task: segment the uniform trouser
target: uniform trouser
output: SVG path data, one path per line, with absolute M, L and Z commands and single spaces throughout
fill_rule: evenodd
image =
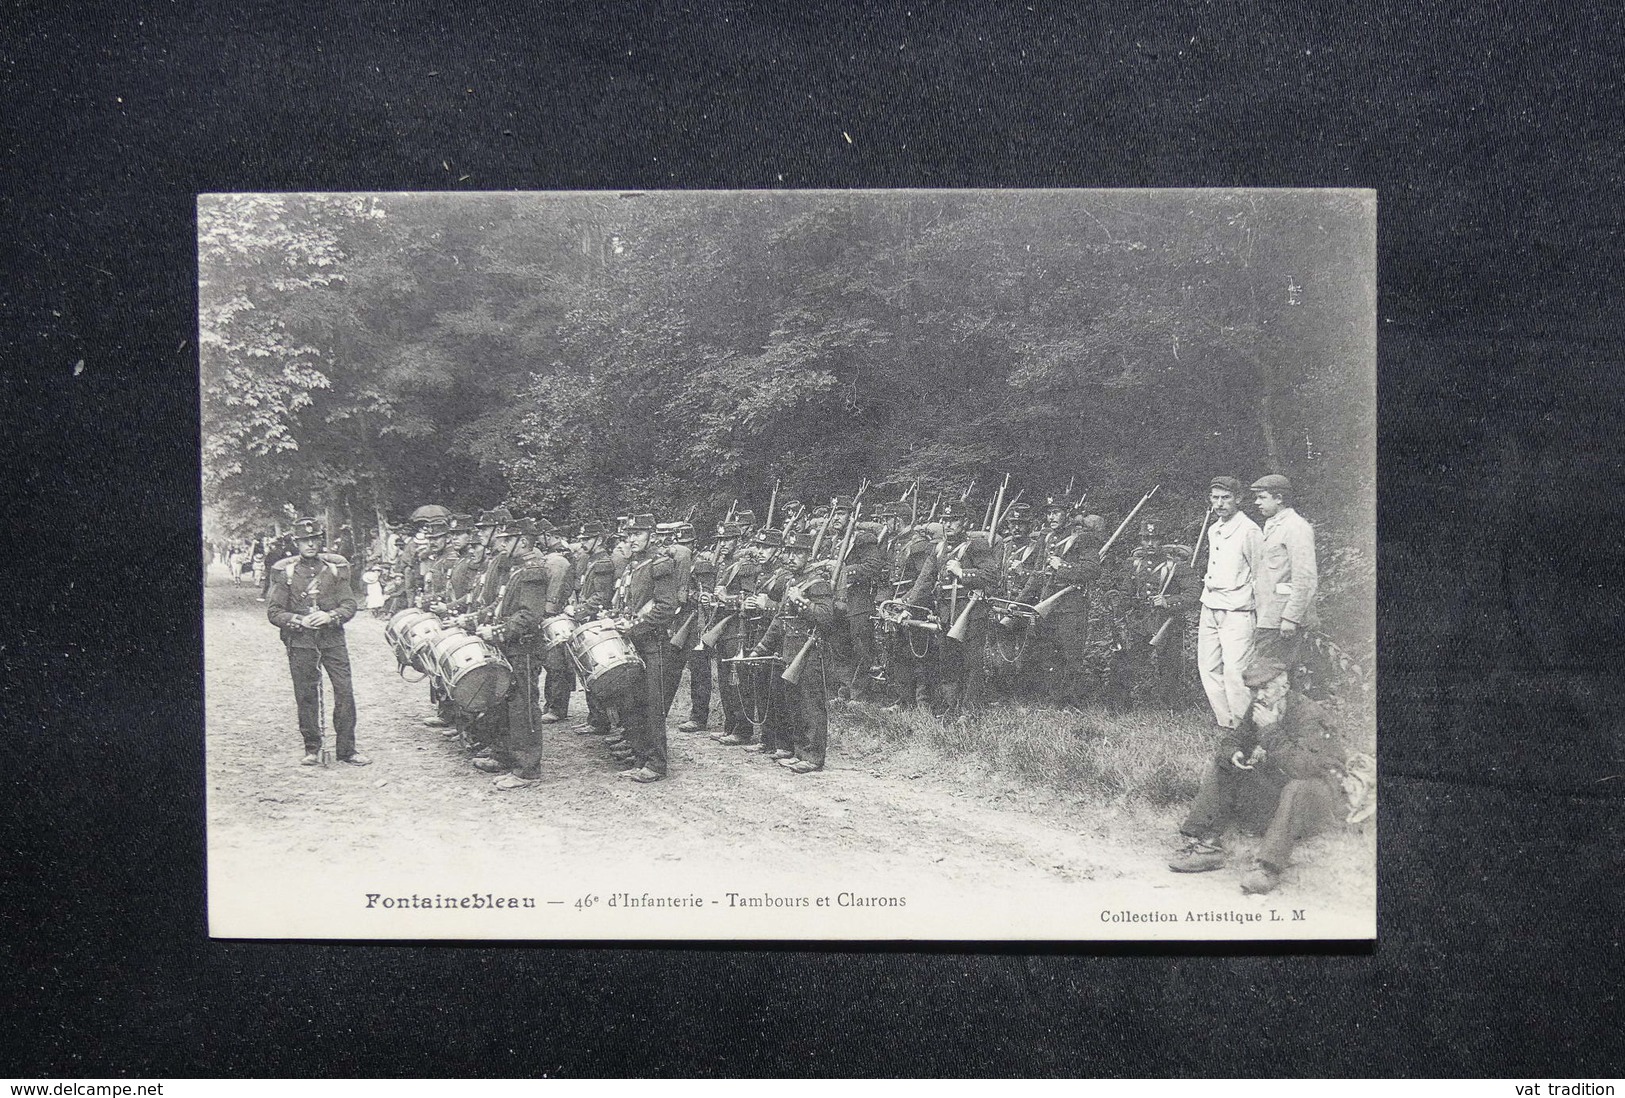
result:
M 1248 711 L 1252 695 L 1241 678 L 1252 657 L 1256 618 L 1252 610 L 1217 610 L 1204 606 L 1200 613 L 1198 641 L 1198 665 L 1204 689 L 1218 725 L 1227 728 L 1236 727 Z
M 723 733 L 749 740 L 756 733 L 751 717 L 760 715 L 761 708 L 757 703 L 757 693 L 751 669 L 754 665 L 727 662 L 742 654 L 742 634 L 736 633 L 721 637 L 717 646 L 717 691 L 723 711 Z
M 569 704 L 576 682 L 573 667 L 567 654 L 560 648 L 545 657 L 541 657 L 541 662 L 546 671 L 545 684 L 543 693 L 544 710 L 561 718 L 568 717 Z
M 540 761 L 542 750 L 538 681 L 542 668 L 540 659 L 527 652 L 504 652 L 515 673 L 514 682 L 506 700 L 506 723 L 504 743 L 493 746 L 494 755 L 522 778 L 540 778 Z
M 1289 637 L 1282 634 L 1279 628 L 1256 627 L 1254 631 L 1253 660 L 1260 660 L 1272 658 L 1280 660 L 1289 672 L 1296 668 L 1303 644 L 1304 632 L 1301 626 Z
M 888 663 L 889 676 L 895 686 L 897 704 L 904 709 L 916 706 L 930 709 L 932 692 L 937 680 L 937 642 L 930 632 L 899 626 L 887 635 Z
M 822 767 L 825 761 L 828 731 L 826 668 L 822 644 L 815 644 L 802 664 L 800 680 L 792 685 L 776 675 L 771 682 L 776 696 L 775 713 L 780 719 L 777 725 L 777 738 L 783 741 L 775 744 L 790 751 L 800 760 Z M 801 642 L 796 642 L 793 650 L 799 651 Z
M 1181 696 L 1180 680 L 1185 617 L 1177 614 L 1171 619 L 1161 615 L 1154 615 L 1140 623 L 1134 634 L 1132 652 L 1135 679 L 1143 684 L 1147 695 L 1163 703 L 1177 704 Z M 1149 642 L 1161 632 L 1160 642 L 1154 646 Z
M 670 674 L 668 665 L 677 661 L 664 630 L 647 639 L 634 641 L 634 646 L 645 665 L 643 681 L 630 686 L 623 697 L 616 699 L 616 705 L 626 728 L 626 737 L 635 759 L 642 766 L 664 776 L 668 767 L 665 715 L 665 684 Z
M 690 718 L 703 725 L 708 721 L 711 692 L 710 655 L 708 651 L 691 649 L 686 652 L 673 648 L 671 652 L 666 683 L 665 711 L 668 715 L 680 685 L 683 669 L 687 668 L 690 678 Z
M 690 720 L 699 725 L 708 725 L 713 686 L 712 652 L 708 649 L 698 649 L 689 653 L 686 663 L 690 681 Z
M 1215 761 L 1205 770 L 1196 799 L 1180 829 L 1182 834 L 1212 842 L 1221 837 L 1226 827 L 1233 823 L 1248 831 L 1264 834 L 1255 854 L 1256 859 L 1277 872 L 1286 868 L 1295 842 L 1335 826 L 1340 797 L 1327 779 L 1290 779 L 1278 774 L 1258 775 Z
M 860 609 L 850 607 L 844 620 L 846 648 L 849 666 L 842 668 L 842 682 L 849 687 L 851 697 L 856 700 L 865 700 L 872 690 L 871 668 L 874 664 L 873 635 L 873 624 L 870 618 L 871 610 L 865 606 Z
M 963 642 L 945 638 L 939 642 L 939 669 L 941 708 L 942 714 L 956 714 L 973 710 L 980 702 L 985 674 L 984 657 L 987 629 L 986 615 L 977 607 L 970 610 Z
M 356 712 L 347 647 L 342 643 L 321 648 L 289 646 L 287 652 L 295 696 L 299 727 L 307 754 L 319 752 L 321 748 L 320 715 L 320 686 L 322 670 L 326 670 L 333 692 L 333 717 L 336 756 L 343 760 L 355 754 Z

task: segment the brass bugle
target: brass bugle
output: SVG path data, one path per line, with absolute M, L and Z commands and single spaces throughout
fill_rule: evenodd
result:
M 790 685 L 798 685 L 802 674 L 802 668 L 816 640 L 816 634 L 810 633 L 807 640 L 791 662 L 780 675 L 781 679 Z
M 948 638 L 957 642 L 964 642 L 968 631 L 969 622 L 972 614 L 977 607 L 982 597 L 982 592 L 976 590 L 970 596 L 964 609 L 952 626 L 947 634 Z
M 700 611 L 697 607 L 689 615 L 677 632 L 671 636 L 670 642 L 673 647 L 682 650 L 686 648 L 688 642 L 688 638 L 699 615 Z
M 1071 585 L 1061 589 L 1038 603 L 1034 605 L 1034 609 L 1040 619 L 1047 619 L 1063 597 L 1080 589 L 1075 585 Z
M 706 648 L 713 648 L 720 639 L 727 625 L 737 617 L 737 613 L 732 613 L 720 619 L 709 629 L 702 634 L 699 640 L 699 646 Z

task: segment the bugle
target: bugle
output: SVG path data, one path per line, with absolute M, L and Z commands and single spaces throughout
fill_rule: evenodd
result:
M 963 643 L 968 633 L 971 617 L 983 597 L 982 591 L 973 591 L 967 600 L 965 607 L 951 627 L 947 634 L 948 638 L 957 642 Z

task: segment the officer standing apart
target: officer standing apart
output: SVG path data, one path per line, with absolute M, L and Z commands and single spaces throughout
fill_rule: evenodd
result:
M 1239 509 L 1240 482 L 1232 476 L 1217 476 L 1211 482 L 1208 562 L 1203 582 L 1198 639 L 1198 664 L 1204 689 L 1219 728 L 1236 728 L 1251 705 L 1251 694 L 1242 677 L 1253 654 L 1255 619 L 1255 578 L 1259 573 L 1263 550 L 1262 536 L 1256 524 Z
M 282 559 L 273 570 L 269 585 L 268 620 L 279 628 L 287 650 L 304 750 L 303 765 L 313 766 L 321 762 L 320 693 L 321 671 L 325 667 L 334 695 L 333 717 L 337 760 L 355 766 L 370 765 L 371 759 L 355 750 L 356 711 L 343 626 L 358 612 L 348 560 L 339 554 L 321 552 L 326 532 L 315 518 L 298 519 L 292 532 L 298 555 Z
M 1279 474 L 1268 474 L 1249 486 L 1257 509 L 1264 516 L 1262 565 L 1254 581 L 1257 612 L 1255 640 L 1256 658 L 1279 660 L 1290 672 L 1297 667 L 1305 627 L 1316 625 L 1314 603 L 1318 582 L 1314 529 L 1291 505 L 1289 478 Z

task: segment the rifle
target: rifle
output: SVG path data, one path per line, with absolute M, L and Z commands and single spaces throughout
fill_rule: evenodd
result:
M 1144 506 L 1160 488 L 1160 483 L 1142 498 L 1125 518 L 1111 537 L 1102 547 L 1099 554 L 1100 560 L 1104 561 L 1107 552 L 1123 531 Z
M 1063 499 L 1070 501 L 1070 495 L 1075 482 L 1075 473 L 1069 477 L 1069 481 L 1063 494 Z
M 1194 546 L 1190 563 L 1191 567 L 1194 568 L 1199 552 L 1202 540 L 1212 515 L 1213 511 L 1211 504 L 1204 516 L 1198 537 Z
M 776 509 L 776 503 L 780 488 L 780 479 L 776 477 L 770 498 L 770 502 L 765 523 L 763 528 L 771 528 L 773 519 Z
M 1009 482 L 1009 476 L 1007 472 L 1004 476 L 985 524 L 990 539 L 996 534 L 997 526 L 1004 509 L 1004 500 Z
M 977 478 L 973 476 L 962 493 L 961 498 L 962 503 L 967 502 L 977 482 Z
M 832 496 L 830 509 L 815 539 L 810 555 L 808 560 L 816 560 L 821 546 L 832 523 L 835 512 L 835 500 Z
M 945 489 L 939 489 L 939 492 L 927 518 L 928 523 L 934 521 L 940 508 Z

